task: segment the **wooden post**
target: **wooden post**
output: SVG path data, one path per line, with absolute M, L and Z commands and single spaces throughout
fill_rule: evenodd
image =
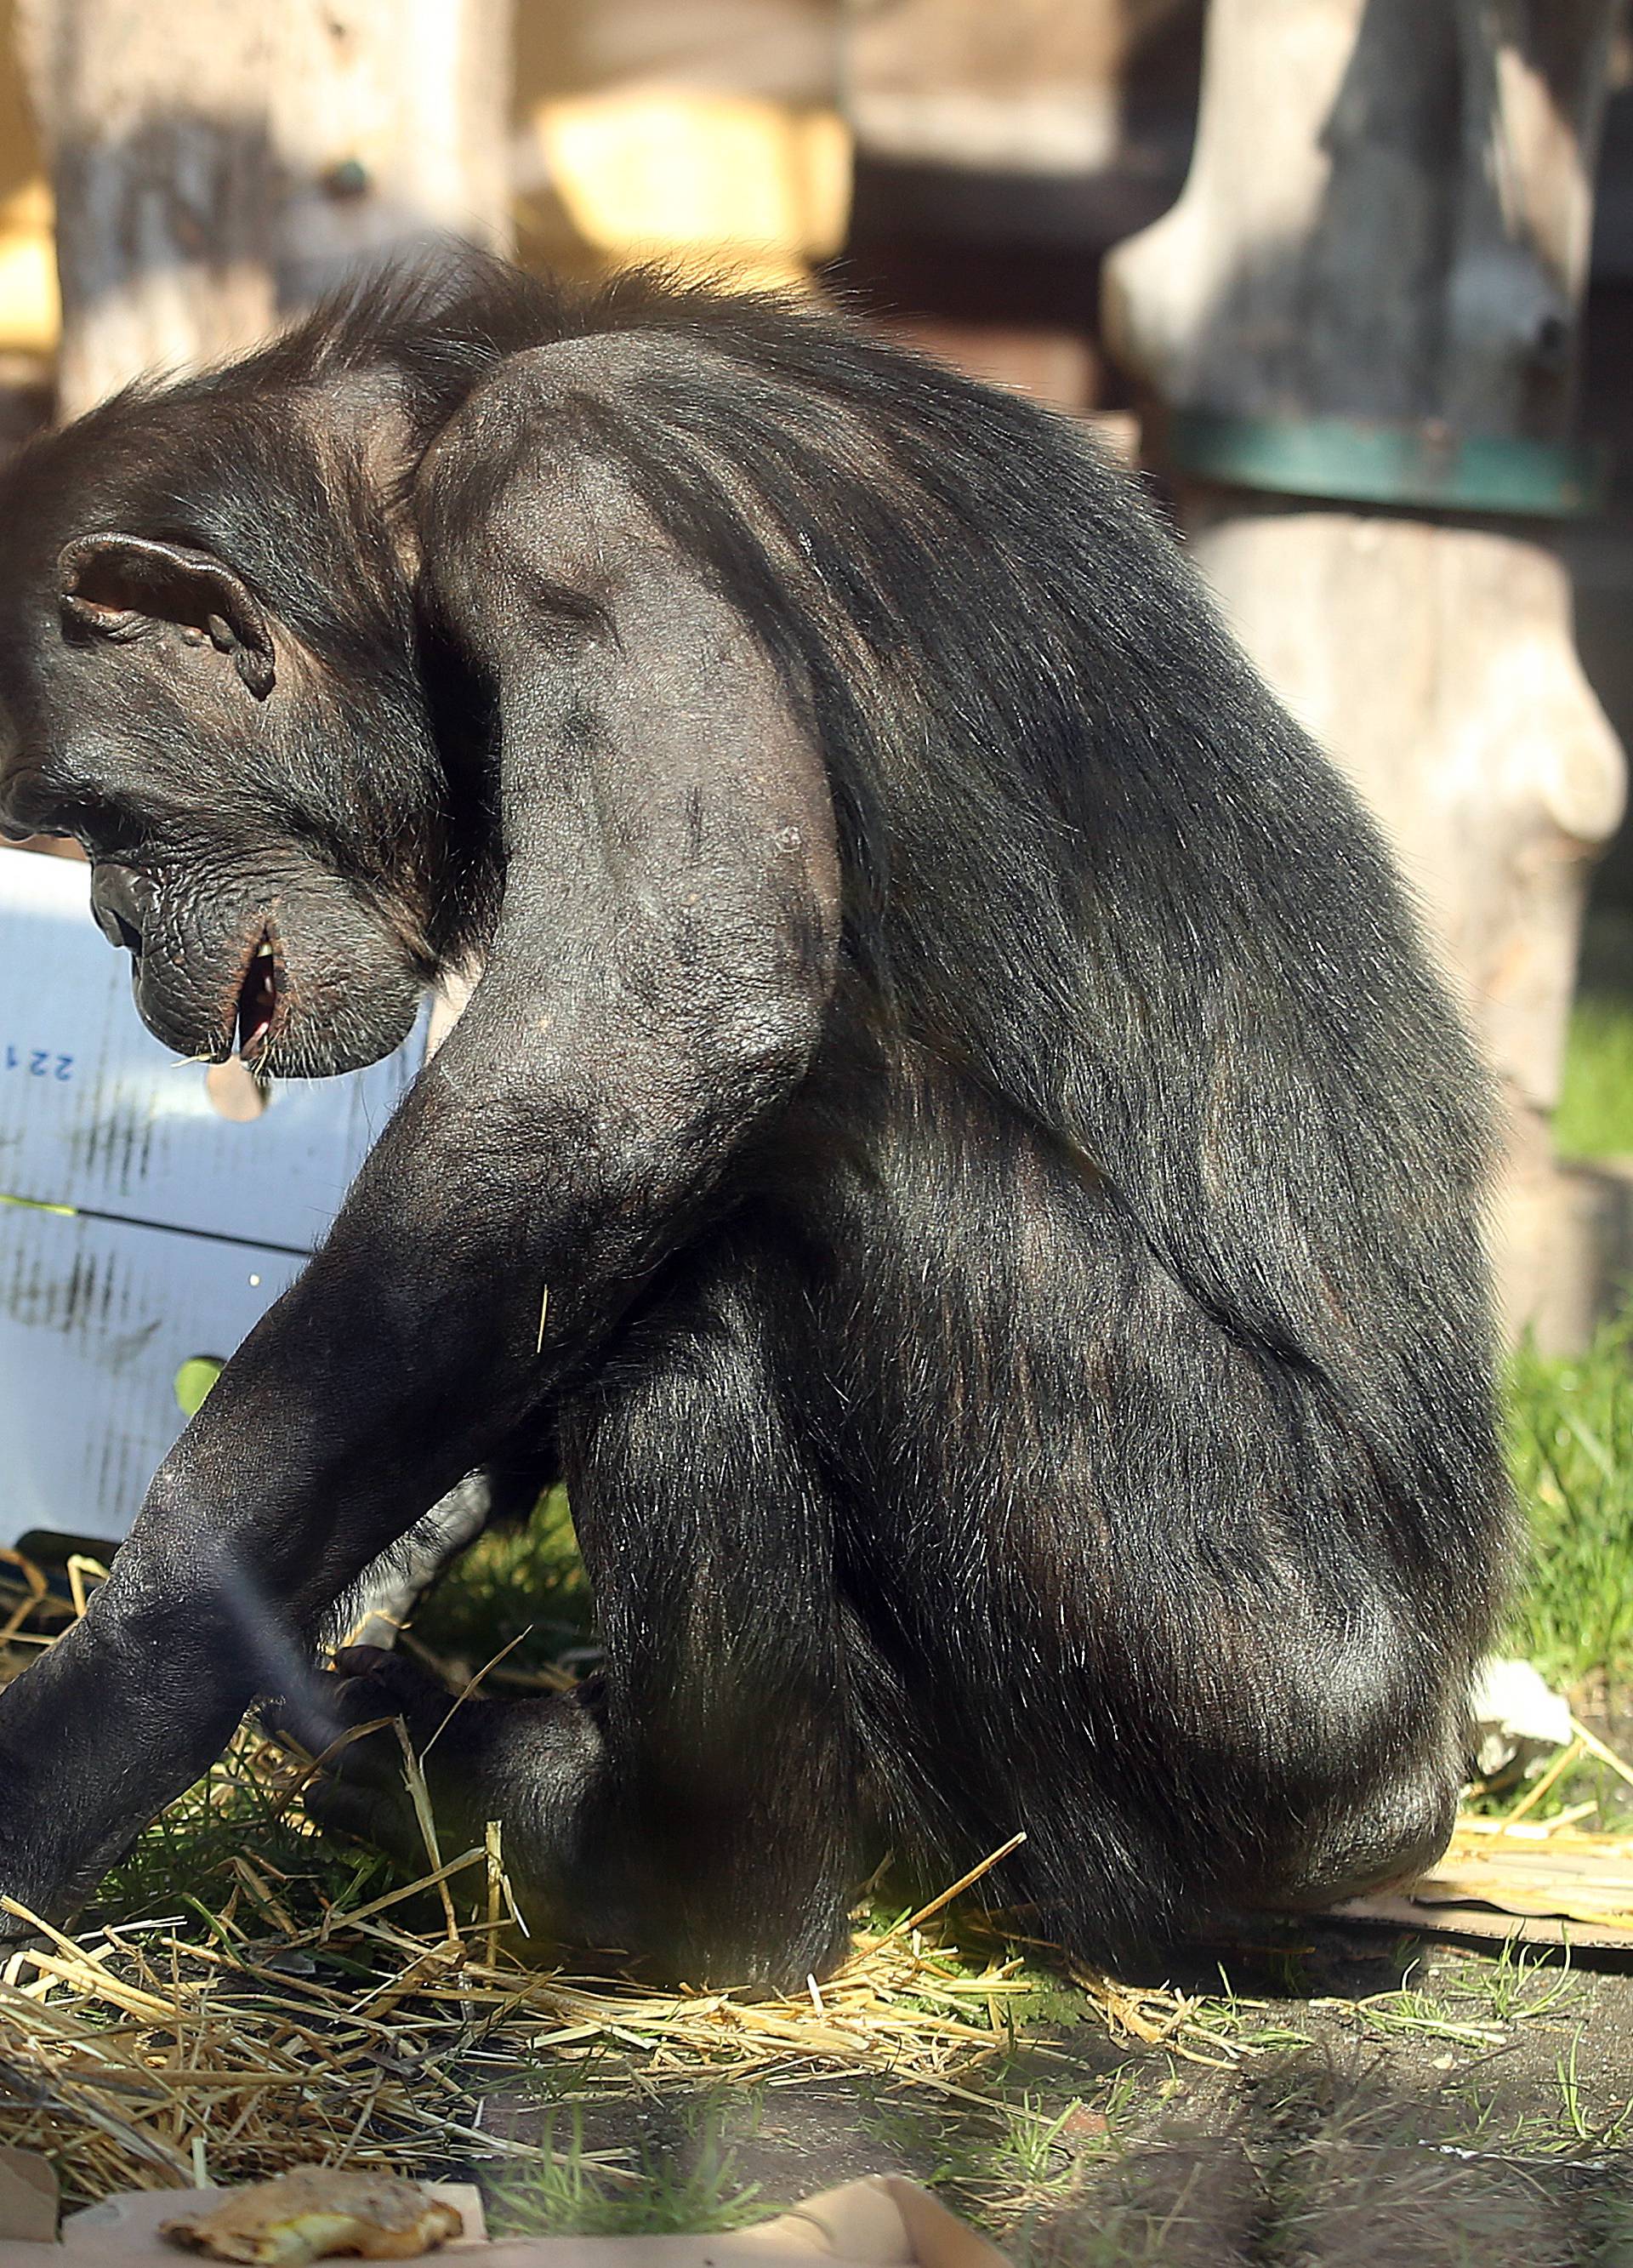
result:
M 861 143 L 895 159 L 1022 172 L 1075 172 L 1103 166 L 1115 159 L 1121 136 L 1121 75 L 1129 49 L 1151 21 L 1167 12 L 1172 0 L 1009 0 L 996 8 L 989 0 L 844 0 L 846 106 Z
M 1510 1166 L 1496 1238 L 1499 1278 L 1511 1319 L 1561 1344 L 1586 1330 L 1604 1266 L 1604 1194 L 1554 1167 L 1551 1138 L 1588 868 L 1622 810 L 1623 758 L 1574 654 L 1569 585 L 1548 525 L 1579 503 L 1591 473 L 1569 443 L 1575 350 L 1588 252 L 1593 174 L 1617 0 L 1212 0 L 1197 145 L 1183 197 L 1165 219 L 1117 249 L 1107 267 L 1105 315 L 1114 349 L 1165 405 L 1169 457 L 1194 554 L 1249 649 L 1296 711 L 1351 773 L 1393 835 L 1501 1079 L 1508 1108 Z
M 359 263 L 449 231 L 507 247 L 511 0 L 279 0 L 273 8 L 232 0 L 194 0 L 158 24 L 150 0 L 18 0 L 18 42 L 53 174 L 63 306 L 58 407 L 71 416 L 141 371 L 211 359 L 263 336 L 277 318 Z
M 751 286 L 805 288 L 813 262 L 831 256 L 842 244 L 850 199 L 850 137 L 836 107 L 839 43 L 835 0 L 554 0 L 548 8 L 523 9 L 519 18 L 519 78 L 525 114 L 520 145 L 525 233 L 531 255 L 555 267 L 592 274 L 612 262 L 651 259 Z
M 280 55 L 270 107 L 281 180 L 277 254 L 282 298 L 295 306 L 316 296 L 347 272 L 438 236 L 455 235 L 504 254 L 511 249 L 511 119 L 512 0 L 275 0 L 275 17 Z

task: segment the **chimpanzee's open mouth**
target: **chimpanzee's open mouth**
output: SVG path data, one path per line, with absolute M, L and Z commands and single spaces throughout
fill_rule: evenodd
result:
M 262 1048 L 271 1030 L 279 1000 L 279 981 L 276 953 L 271 933 L 265 934 L 250 958 L 239 991 L 235 1019 L 235 1052 L 246 1059 Z

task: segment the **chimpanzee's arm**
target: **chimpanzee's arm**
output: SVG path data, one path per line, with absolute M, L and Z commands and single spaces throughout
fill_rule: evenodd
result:
M 732 1155 L 798 1084 L 820 1040 L 833 983 L 839 898 L 833 821 L 823 771 L 766 655 L 738 616 L 660 534 L 612 463 L 572 437 L 548 350 L 510 366 L 445 434 L 421 480 L 427 578 L 445 626 L 497 700 L 507 870 L 499 931 L 473 1002 L 372 1152 L 321 1252 L 247 1340 L 159 1473 L 106 1587 L 82 1624 L 0 1699 L 0 1888 L 50 1913 L 70 1909 L 146 1820 L 209 1764 L 255 1693 L 287 1687 L 326 1609 L 376 1552 L 591 1359 L 636 1289 L 717 1194 Z

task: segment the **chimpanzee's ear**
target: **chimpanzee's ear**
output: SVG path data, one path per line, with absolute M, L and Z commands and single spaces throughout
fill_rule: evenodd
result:
M 64 546 L 58 559 L 60 600 L 66 621 L 115 638 L 134 637 L 147 624 L 163 622 L 210 640 L 219 652 L 231 656 L 242 682 L 258 700 L 272 691 L 276 661 L 268 616 L 240 578 L 211 554 L 191 547 L 117 532 L 99 531 L 75 538 Z

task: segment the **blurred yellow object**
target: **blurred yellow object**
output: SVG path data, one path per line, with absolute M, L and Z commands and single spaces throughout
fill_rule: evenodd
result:
M 574 226 L 588 242 L 622 260 L 651 257 L 722 275 L 746 286 L 803 284 L 811 261 L 831 255 L 844 240 L 850 196 L 852 142 L 836 112 L 729 94 L 645 90 L 563 99 L 541 104 L 533 121 L 558 196 Z
M 0 352 L 51 353 L 55 349 L 61 322 L 55 253 L 53 202 L 47 180 L 41 176 L 29 180 L 0 202 Z

